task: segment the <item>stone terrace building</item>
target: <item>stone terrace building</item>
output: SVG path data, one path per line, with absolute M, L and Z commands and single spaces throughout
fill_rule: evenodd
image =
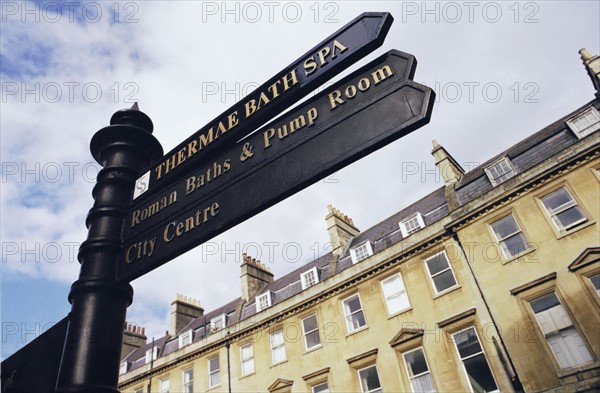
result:
M 276 280 L 265 266 L 245 254 L 241 270 L 241 296 L 206 314 L 197 301 L 179 296 L 172 304 L 171 327 L 166 335 L 153 343 L 140 339 L 140 330 L 128 327 L 124 333 L 129 352 L 123 358 L 119 389 L 127 393 L 166 392 L 411 392 L 481 392 L 500 391 L 555 392 L 594 391 L 600 389 L 600 171 L 600 59 L 582 50 L 582 58 L 596 90 L 596 98 L 467 173 L 435 140 L 432 153 L 445 182 L 442 187 L 371 228 L 361 232 L 347 216 L 330 206 L 326 221 L 334 251 Z

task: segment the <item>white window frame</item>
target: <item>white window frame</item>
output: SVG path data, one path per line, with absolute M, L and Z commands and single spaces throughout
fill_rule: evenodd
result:
M 521 226 L 513 213 L 510 213 L 494 220 L 494 221 L 489 224 L 492 232 L 496 240 L 499 245 L 503 255 L 505 259 L 509 260 L 515 258 L 531 249 L 530 245 Z M 517 231 L 500 238 L 498 233 L 494 229 L 493 225 L 499 221 L 504 219 L 509 216 L 511 216 L 516 225 L 518 229 Z M 526 245 L 525 249 L 519 253 L 513 255 L 508 247 L 504 245 L 505 240 L 520 233 L 522 234 Z
M 350 251 L 352 262 L 355 263 L 359 262 L 373 255 L 373 252 L 372 247 L 370 241 L 366 241 L 352 248 Z M 364 248 L 366 252 L 362 252 L 363 247 Z
M 452 334 L 452 341 L 456 350 L 456 352 L 460 361 L 464 376 L 468 384 L 471 393 L 474 393 L 473 389 L 471 385 L 470 378 L 464 364 L 464 360 L 467 359 L 472 358 L 480 354 L 483 354 L 491 375 L 497 388 L 496 390 L 489 392 L 490 393 L 500 392 L 496 378 L 491 367 L 490 366 L 487 355 L 479 337 L 477 330 L 474 326 L 471 325 Z M 476 337 L 481 348 L 481 352 L 469 355 L 464 358 L 462 358 L 455 340 L 455 336 L 461 333 L 471 329 L 473 329 Z
M 155 346 L 151 348 L 147 350 L 146 349 L 145 360 L 145 364 L 147 364 L 154 360 L 156 360 L 158 356 L 159 347 L 157 346 Z
M 193 367 L 191 367 L 182 371 L 182 381 L 183 393 L 193 393 L 194 387 L 194 372 Z M 191 377 L 189 381 L 185 383 L 186 374 L 191 371 Z
M 378 372 L 377 366 L 374 364 L 367 366 L 357 370 L 358 377 L 361 390 L 362 393 L 379 393 L 383 392 L 383 388 L 381 383 L 381 379 Z M 363 385 L 361 379 L 361 372 L 370 368 L 375 368 L 376 373 L 377 377 L 380 387 L 377 389 L 370 390 L 366 391 L 363 389 Z
M 178 338 L 179 344 L 179 348 L 189 345 L 193 342 L 193 333 L 191 329 L 185 332 L 181 333 Z M 188 340 L 190 341 L 186 343 L 187 339 Z
M 253 343 L 249 343 L 244 345 L 240 346 L 240 360 L 241 374 L 242 376 L 249 375 L 255 372 L 254 358 Z M 248 358 L 244 358 L 244 349 L 249 347 L 250 349 L 250 355 Z M 245 369 L 244 365 L 247 364 L 251 365 L 251 370 L 245 370 Z
M 217 355 L 207 359 L 208 375 L 208 382 L 209 388 L 212 388 L 220 385 L 220 359 L 219 355 Z M 216 358 L 217 362 L 218 368 L 213 370 L 211 368 L 211 361 L 215 360 Z M 217 375 L 219 382 L 214 384 L 213 385 L 212 380 L 213 375 Z
M 403 280 L 401 273 L 397 273 L 380 281 L 383 296 L 385 300 L 387 310 L 389 315 L 393 315 L 399 313 L 411 308 L 410 300 L 407 293 Z M 408 304 L 404 307 L 397 310 L 390 310 L 389 298 L 405 297 Z M 386 293 L 386 283 L 391 282 L 398 278 L 401 286 L 401 290 L 391 293 Z
M 354 294 L 349 296 L 342 300 L 342 305 L 347 332 L 350 333 L 366 328 L 368 325 L 362 304 L 359 292 Z M 358 299 L 360 304 L 360 310 L 352 312 L 348 315 L 347 312 L 346 302 L 347 302 L 355 297 L 359 298 Z M 358 313 L 362 313 L 364 321 L 365 321 L 364 325 L 355 328 L 350 325 L 351 317 L 349 321 L 349 317 L 353 315 Z
M 595 107 L 589 107 L 567 120 L 566 119 L 566 123 L 570 129 L 574 132 L 579 139 L 581 139 L 590 134 L 600 129 L 600 114 Z M 583 124 L 587 122 L 589 124 Z
M 412 381 L 420 378 L 426 375 L 430 375 L 429 376 L 431 383 L 434 387 L 434 393 L 435 391 L 435 385 L 429 364 L 428 363 L 427 357 L 425 353 L 423 346 L 416 348 L 407 351 L 402 354 L 406 372 L 408 377 L 412 392 L 416 392 L 415 391 Z M 407 354 L 418 351 L 419 349 L 423 354 L 424 359 L 427 367 L 427 371 L 420 374 L 411 376 L 408 366 L 408 362 L 406 358 Z
M 159 393 L 169 393 L 170 387 L 170 379 L 168 378 L 164 378 L 159 381 Z M 166 386 L 165 384 L 166 382 Z
M 139 389 L 134 390 L 134 393 L 143 393 L 143 387 L 141 388 L 137 388 Z
M 552 353 L 554 358 L 560 369 L 565 370 L 575 368 L 594 361 L 593 356 L 580 332 L 579 331 L 555 291 L 553 291 L 529 300 L 528 302 L 539 329 Z M 577 335 L 580 342 L 579 346 L 581 346 L 586 350 L 589 360 L 579 363 L 567 365 L 562 364 L 554 347 L 550 342 L 550 336 L 559 336 L 564 344 L 561 349 L 566 349 L 570 358 L 565 360 L 576 360 L 573 354 L 569 350 L 574 348 L 573 341 L 568 345 L 562 333 L 568 330 L 573 330 Z M 530 303 L 550 294 L 554 295 L 559 304 L 545 310 L 536 313 Z M 542 324 L 541 318 L 547 323 Z M 553 331 L 550 325 L 555 325 Z M 550 312 L 551 308 L 554 312 Z M 544 317 L 540 317 L 543 313 Z
M 418 212 L 400 221 L 399 226 L 400 230 L 402 234 L 403 238 L 406 238 L 412 234 L 424 228 L 425 224 L 422 216 L 420 212 Z M 414 222 L 416 220 L 417 225 L 413 228 L 409 228 L 409 224 Z
M 540 198 L 541 203 L 554 225 L 556 229 L 560 232 L 566 232 L 575 227 L 587 221 L 587 217 L 585 213 L 571 193 L 566 187 L 561 187 L 545 195 Z M 564 204 L 553 209 L 549 208 L 544 201 L 544 199 L 562 190 L 564 190 L 570 198 L 570 201 Z M 583 217 L 565 227 L 564 228 L 558 219 L 557 215 L 563 212 L 573 208 L 577 208 L 581 213 Z
M 304 290 L 318 283 L 319 283 L 319 279 L 318 272 L 316 266 L 305 272 L 301 273 L 301 285 L 303 290 Z M 314 282 L 311 283 L 310 277 L 311 273 L 314 278 Z
M 212 318 L 211 317 L 210 326 L 211 332 L 215 332 L 221 330 L 225 328 L 227 323 L 227 315 L 223 313 L 219 315 Z M 221 324 L 219 325 L 218 321 L 219 322 L 220 320 Z
M 304 340 L 304 345 L 306 350 L 309 350 L 318 347 L 322 345 L 319 331 L 317 314 L 315 313 L 301 319 L 301 323 Z M 316 344 L 310 347 L 309 348 L 308 343 L 307 336 L 316 331 L 317 333 L 318 338 L 319 336 L 319 343 Z M 314 317 L 316 322 L 316 326 L 314 329 L 307 331 L 305 328 L 304 321 L 310 318 Z
M 437 295 L 448 291 L 458 286 L 458 281 L 454 272 L 453 271 L 451 263 L 445 250 L 444 250 L 429 257 L 424 260 L 430 281 L 435 294 Z M 453 278 L 455 282 L 455 284 L 447 288 L 443 289 L 439 291 L 433 278 L 444 273 L 449 270 L 452 274 Z M 436 257 L 441 254 L 444 255 L 447 263 L 449 267 L 445 269 L 438 272 L 433 275 L 431 273 L 429 265 L 427 262 L 432 259 Z
M 508 180 L 516 175 L 516 169 L 509 158 L 505 156 L 495 161 L 487 167 L 484 170 L 488 178 L 494 187 Z M 492 172 L 492 169 L 499 173 L 499 168 L 504 171 L 499 176 L 495 176 Z M 506 169 L 502 167 L 502 163 L 509 167 L 509 170 L 504 170 Z M 505 178 L 504 178 L 508 173 L 512 173 L 513 174 Z
M 278 364 L 286 361 L 287 357 L 285 345 L 285 335 L 283 329 L 278 329 L 278 330 L 271 332 L 269 336 L 270 349 L 271 353 L 272 364 Z M 276 359 L 276 353 L 279 353 L 278 357 L 282 355 L 282 359 Z M 280 341 L 275 341 L 279 335 L 280 337 Z
M 259 295 L 255 297 L 256 312 L 259 312 L 272 306 L 271 292 L 269 291 L 268 291 L 264 293 Z M 261 305 L 262 299 L 266 299 L 266 304 L 265 306 Z
M 130 363 L 126 361 L 122 361 L 120 365 L 119 375 L 123 375 L 123 374 L 127 373 L 127 372 L 129 368 Z
M 329 387 L 327 381 L 313 385 L 311 388 L 311 392 L 314 393 L 329 393 Z M 324 384 L 326 389 L 317 391 L 316 389 L 322 387 Z

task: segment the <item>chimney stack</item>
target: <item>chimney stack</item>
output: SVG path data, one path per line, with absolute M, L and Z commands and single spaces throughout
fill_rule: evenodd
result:
M 330 241 L 333 247 L 333 255 L 336 257 L 340 257 L 344 251 L 349 242 L 360 233 L 359 229 L 354 225 L 353 220 L 335 208 L 330 205 L 328 205 L 329 214 L 325 218 Z
M 447 201 L 449 210 L 452 211 L 458 207 L 458 202 L 455 190 L 455 186 L 464 174 L 464 170 L 458 162 L 435 140 L 432 140 L 433 148 L 431 153 L 436 161 L 436 166 L 439 172 L 443 176 L 445 187 L 445 197 Z
M 177 294 L 176 300 L 171 303 L 171 313 L 169 334 L 173 336 L 177 334 L 187 325 L 193 320 L 203 315 L 204 310 L 201 306 L 200 301 L 183 295 Z
M 123 342 L 121 352 L 121 360 L 123 358 L 134 350 L 146 345 L 147 341 L 147 338 L 145 334 L 145 328 L 137 326 L 136 324 L 130 323 L 125 322 L 123 338 Z
M 260 262 L 244 253 L 243 255 L 243 261 L 241 267 L 241 275 L 242 297 L 245 302 L 255 298 L 263 287 L 273 282 L 274 276 L 270 269 Z
M 600 58 L 598 55 L 592 56 L 585 48 L 581 48 L 579 52 L 585 67 L 588 74 L 592 80 L 593 85 L 596 90 L 596 96 L 600 98 Z

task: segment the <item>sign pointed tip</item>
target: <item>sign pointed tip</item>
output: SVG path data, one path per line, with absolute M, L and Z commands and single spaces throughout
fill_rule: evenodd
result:
M 139 108 L 137 100 L 131 107 L 130 109 L 133 110 L 139 111 Z

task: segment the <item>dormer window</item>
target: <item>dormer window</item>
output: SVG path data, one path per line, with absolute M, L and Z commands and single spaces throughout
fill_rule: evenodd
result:
M 179 348 L 181 348 L 192 343 L 193 334 L 191 329 L 187 331 L 180 334 L 179 337 Z
M 421 214 L 418 212 L 403 220 L 399 223 L 400 229 L 403 236 L 405 238 L 415 232 L 425 227 L 424 221 Z
M 123 361 L 122 363 L 121 361 L 119 374 L 120 375 L 127 373 L 130 363 L 126 361 Z
M 567 120 L 566 123 L 568 126 L 580 139 L 600 129 L 600 113 L 594 107 L 590 107 L 581 112 L 573 117 Z
M 159 347 L 155 346 L 152 348 L 147 350 L 146 352 L 145 359 L 145 363 L 147 364 L 151 362 L 152 360 L 156 360 L 158 355 Z
M 511 178 L 515 176 L 516 172 L 514 167 L 508 157 L 504 157 L 499 160 L 493 163 L 485 169 L 486 174 L 493 186 L 498 185 Z
M 319 282 L 318 272 L 317 271 L 316 267 L 313 267 L 313 268 L 301 274 L 301 282 L 302 288 L 303 290 L 308 288 L 313 285 Z
M 227 318 L 225 314 L 221 314 L 221 315 L 211 318 L 210 327 L 212 332 L 214 332 L 225 328 L 226 324 Z
M 256 311 L 259 312 L 271 306 L 271 293 L 272 292 L 268 291 L 256 297 Z
M 374 254 L 373 253 L 373 252 L 370 241 L 365 241 L 367 242 L 362 243 L 355 247 L 350 250 L 351 257 L 353 263 L 356 263 Z

